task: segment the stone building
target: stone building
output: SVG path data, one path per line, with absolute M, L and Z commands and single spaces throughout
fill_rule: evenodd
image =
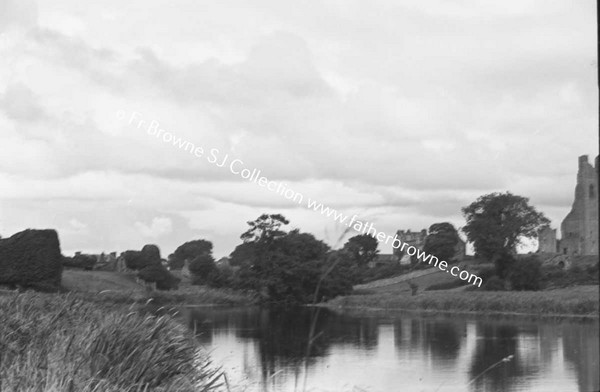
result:
M 402 230 L 398 230 L 396 234 L 397 238 L 408 246 L 413 246 L 418 249 L 422 250 L 424 246 L 427 235 L 427 230 L 423 229 L 418 232 L 413 232 L 412 233 L 410 229 L 406 231 Z M 392 253 L 400 259 L 400 263 L 404 265 L 411 264 L 411 257 L 405 252 L 400 251 L 400 248 L 394 248 Z
M 556 253 L 558 250 L 557 229 L 553 229 L 548 226 L 543 226 L 538 232 L 538 253 Z
M 579 157 L 577 179 L 575 190 L 575 196 L 571 210 L 563 220 L 561 226 L 561 240 L 556 240 L 556 229 L 542 228 L 538 233 L 538 253 L 558 253 L 571 256 L 599 255 L 598 232 L 598 183 L 599 157 L 595 158 L 595 167 L 590 164 L 587 154 Z
M 415 232 L 400 230 L 397 231 L 397 238 L 408 246 L 413 246 L 420 250 L 423 250 L 428 233 L 426 229 L 422 229 L 421 231 Z M 455 247 L 455 251 L 454 260 L 462 260 L 466 254 L 466 242 L 459 237 L 459 240 Z M 394 255 L 400 258 L 400 264 L 411 264 L 411 258 L 406 252 L 401 252 L 399 248 L 393 248 Z M 416 256 L 412 256 L 413 262 L 416 262 Z
M 559 253 L 570 255 L 598 255 L 598 170 L 599 168 L 597 156 L 594 167 L 589 163 L 587 154 L 579 157 L 579 164 L 577 178 L 577 184 L 575 190 L 575 198 L 571 210 L 562 222 L 561 227 L 561 238 L 559 242 Z

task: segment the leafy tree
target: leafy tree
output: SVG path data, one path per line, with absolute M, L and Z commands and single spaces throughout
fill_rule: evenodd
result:
M 163 265 L 159 264 L 153 263 L 141 269 L 138 273 L 138 277 L 143 280 L 147 282 L 151 282 L 156 283 L 156 288 L 159 290 L 169 290 L 178 288 L 179 279 L 172 275 Z
M 126 267 L 138 271 L 138 277 L 147 282 L 152 282 L 156 283 L 156 288 L 160 290 L 168 290 L 177 288 L 179 280 L 168 271 L 162 263 L 159 248 L 155 245 L 150 244 L 144 246 L 141 251 L 127 250 L 120 255 L 125 259 Z
M 234 266 L 249 265 L 254 264 L 257 257 L 258 248 L 254 242 L 245 242 L 236 246 L 235 250 L 230 254 L 230 265 Z
M 313 302 L 317 293 L 317 300 L 349 292 L 351 288 L 351 283 L 340 261 L 332 257 L 329 246 L 308 233 L 302 233 L 297 229 L 287 233 L 281 230 L 281 226 L 289 222 L 280 214 L 268 215 L 264 214 L 253 222 L 248 222 L 250 229 L 241 236 L 244 241 L 232 254 L 232 264 L 236 259 L 241 267 L 235 280 L 240 284 L 241 288 L 252 289 L 258 292 L 267 303 L 274 304 L 295 304 Z
M 217 269 L 214 258 L 209 254 L 201 254 L 193 259 L 190 263 L 189 266 L 190 273 L 195 277 L 194 282 L 199 284 L 208 283 L 208 276 L 212 273 Z
M 189 241 L 178 247 L 173 254 L 173 259 L 172 263 L 176 265 L 182 264 L 186 260 L 190 261 L 198 256 L 212 253 L 212 242 L 205 240 L 197 240 Z M 181 267 L 183 268 L 183 264 Z
M 167 262 L 169 269 L 174 270 L 180 270 L 184 267 L 185 263 L 185 260 L 177 258 L 174 254 L 170 254 L 168 257 Z
M 429 228 L 428 234 L 425 240 L 423 251 L 436 257 L 440 260 L 451 261 L 454 257 L 456 245 L 458 244 L 459 240 L 458 232 L 452 224 L 447 222 L 439 223 L 432 224 Z
M 127 250 L 120 255 L 125 259 L 125 264 L 128 269 L 136 270 L 140 270 L 148 266 L 155 264 L 161 264 L 160 252 L 159 248 L 155 245 L 148 244 L 144 246 L 141 251 Z
M 535 238 L 540 227 L 549 224 L 549 220 L 528 203 L 530 199 L 506 192 L 507 193 L 493 193 L 481 196 L 467 207 L 461 208 L 467 222 L 463 230 L 467 236 L 469 241 L 473 243 L 477 255 L 497 263 L 504 254 L 515 254 L 517 246 L 523 238 Z
M 285 231 L 281 230 L 281 226 L 289 224 L 289 222 L 282 214 L 263 214 L 253 221 L 248 221 L 247 223 L 251 227 L 241 235 L 241 239 L 246 243 L 251 242 L 266 244 L 272 243 L 275 239 L 285 235 Z
M 379 252 L 378 249 L 378 242 L 376 238 L 368 234 L 364 234 L 360 235 L 357 235 L 349 239 L 344 246 L 344 250 L 346 250 L 359 267 L 364 267 L 376 257 Z

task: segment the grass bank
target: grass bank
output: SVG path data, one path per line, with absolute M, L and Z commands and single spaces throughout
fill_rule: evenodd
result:
M 180 289 L 167 291 L 149 290 L 136 282 L 134 276 L 123 273 L 107 271 L 64 270 L 62 278 L 62 284 L 65 290 L 76 293 L 90 301 L 123 304 L 152 302 L 158 305 L 248 305 L 255 304 L 257 300 L 253 294 L 227 289 L 218 289 L 201 286 L 181 285 Z
M 432 312 L 457 312 L 491 314 L 523 314 L 541 316 L 581 316 L 598 318 L 599 306 L 599 299 L 598 286 L 577 286 L 575 287 L 544 291 L 514 291 L 510 292 L 502 291 L 495 292 L 473 291 L 452 291 L 444 290 L 423 292 L 415 296 L 395 293 L 382 293 L 346 296 L 337 298 L 325 304 L 325 306 L 340 310 L 373 309 L 421 311 Z
M 195 341 L 185 328 L 167 316 L 158 317 L 138 312 L 132 307 L 91 302 L 79 296 L 68 294 L 48 294 L 25 293 L 21 294 L 5 294 L 0 296 L 0 389 L 4 392 L 70 392 L 80 391 L 84 392 L 183 391 L 212 391 L 222 379 L 220 373 L 212 367 L 209 356 L 200 350 Z

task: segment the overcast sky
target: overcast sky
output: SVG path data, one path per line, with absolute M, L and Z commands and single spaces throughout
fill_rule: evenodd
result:
M 526 197 L 558 227 L 572 204 L 579 155 L 598 155 L 598 98 L 596 36 L 596 5 L 594 1 L 448 1 L 356 1 L 348 0 L 290 1 L 272 0 L 172 1 L 62 0 L 46 1 L 0 0 L 0 233 L 4 238 L 26 228 L 56 228 L 64 253 L 136 250 L 148 243 L 158 244 L 164 257 L 185 241 L 202 238 L 212 241 L 218 257 L 231 253 L 247 223 L 264 212 L 284 214 L 294 226 L 334 245 L 344 228 L 335 222 L 212 164 L 154 138 L 126 121 L 132 113 L 208 150 L 215 148 L 269 178 L 349 215 L 356 214 L 390 235 L 398 229 L 419 230 L 446 220 L 458 227 L 465 225 L 460 210 L 482 194 L 507 190 Z

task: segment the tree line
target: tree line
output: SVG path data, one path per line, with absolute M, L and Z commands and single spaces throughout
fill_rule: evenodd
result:
M 266 302 L 278 304 L 311 303 L 350 293 L 355 284 L 404 272 L 399 263 L 378 268 L 370 268 L 370 263 L 374 261 L 379 253 L 378 242 L 373 236 L 366 234 L 352 236 L 341 249 L 335 250 L 309 233 L 302 233 L 297 229 L 287 230 L 288 221 L 282 214 L 263 214 L 255 220 L 247 222 L 249 228 L 239 237 L 242 241 L 230 255 L 229 265 L 218 267 L 212 254 L 212 242 L 202 239 L 187 242 L 176 249 L 168 258 L 169 269 L 181 269 L 187 261 L 192 278 L 192 283 L 256 291 Z M 494 278 L 495 284 L 505 285 L 509 280 L 517 286 L 526 286 L 532 275 L 539 272 L 539 263 L 534 260 L 516 263 L 516 248 L 524 238 L 535 238 L 539 229 L 550 221 L 532 206 L 527 198 L 506 192 L 483 195 L 462 210 L 466 223 L 462 230 L 474 247 L 476 256 L 494 263 L 496 269 L 485 278 Z M 424 246 L 424 251 L 450 263 L 454 262 L 455 249 L 460 239 L 457 229 L 447 221 L 431 225 Z

